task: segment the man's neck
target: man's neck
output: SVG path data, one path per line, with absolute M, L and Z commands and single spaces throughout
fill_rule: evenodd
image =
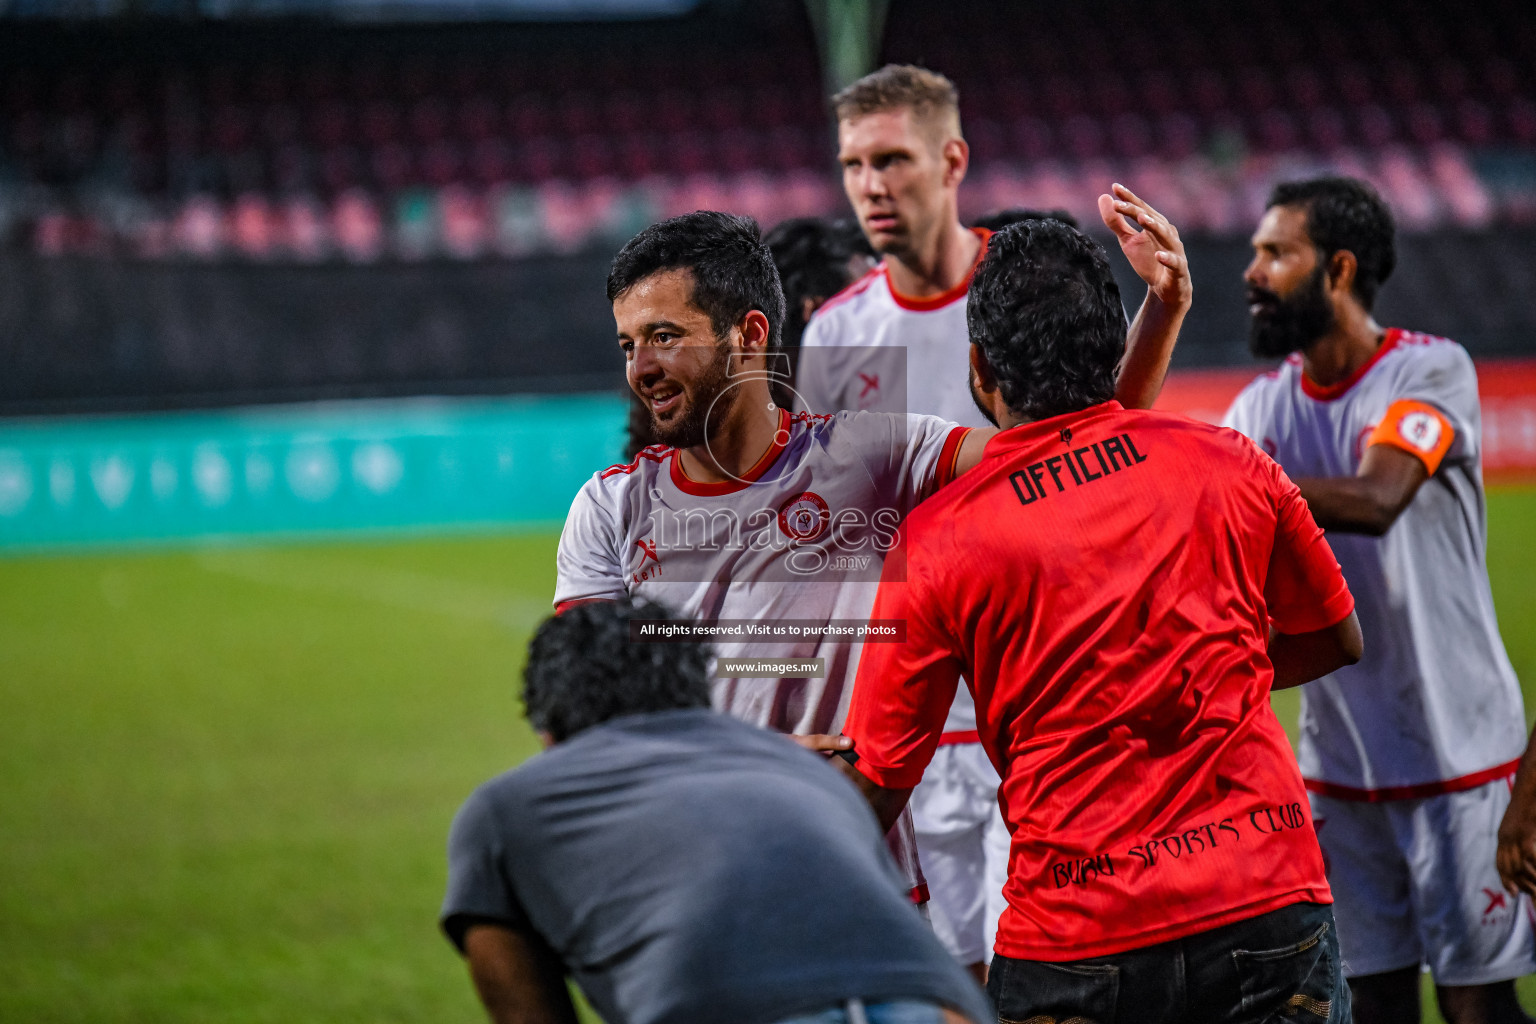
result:
M 741 385 L 742 393 L 725 419 L 704 444 L 681 450 L 678 455 L 685 476 L 698 483 L 714 483 L 742 479 L 762 458 L 774 444 L 779 430 L 780 412 L 772 403 L 766 385 L 760 381 L 750 381 Z
M 1303 369 L 1308 379 L 1323 387 L 1330 387 L 1348 379 L 1375 355 L 1384 337 L 1384 330 L 1364 311 L 1340 319 L 1330 331 L 1303 350 Z
M 961 284 L 974 266 L 981 248 L 981 238 L 954 218 L 922 252 L 887 256 L 885 262 L 892 287 L 902 295 L 914 298 L 927 298 L 950 291 Z

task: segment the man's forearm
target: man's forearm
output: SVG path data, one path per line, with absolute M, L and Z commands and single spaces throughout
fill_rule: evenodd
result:
M 1408 506 L 1429 476 L 1427 466 L 1416 456 L 1389 445 L 1375 444 L 1368 447 L 1362 456 L 1359 470 L 1354 476 L 1294 479 L 1318 526 L 1326 530 L 1382 536 Z
M 1319 678 L 1344 666 L 1357 663 L 1363 654 L 1363 639 L 1356 613 L 1352 612 L 1340 622 L 1321 630 L 1298 634 L 1275 633 L 1271 638 L 1268 651 L 1274 672 L 1272 688 L 1277 690 L 1297 686 Z
M 1116 399 L 1127 409 L 1150 409 L 1156 401 L 1162 388 L 1180 328 L 1189 308 L 1187 304 L 1174 308 L 1165 304 L 1149 290 L 1127 333 L 1127 350 L 1120 368 L 1116 389 Z
M 1385 490 L 1374 480 L 1358 477 L 1304 478 L 1295 481 L 1318 526 L 1326 530 L 1381 536 L 1388 530 L 1401 511 L 1396 495 Z
M 473 982 L 493 1024 L 576 1024 L 577 1018 L 564 978 L 563 968 L 546 945 L 524 934 L 499 925 L 473 925 L 465 934 L 465 952 Z

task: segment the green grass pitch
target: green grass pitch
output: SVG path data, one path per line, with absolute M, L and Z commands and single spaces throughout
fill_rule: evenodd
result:
M 555 537 L 538 535 L 31 557 L 0 560 L 0 1020 L 23 1022 L 475 1022 L 484 1020 L 459 959 L 435 930 L 446 828 L 459 802 L 478 782 L 526 757 L 535 747 L 514 700 L 523 647 L 552 590 Z M 1536 488 L 1492 493 L 1490 563 L 1505 640 L 1536 710 Z M 1280 695 L 1281 718 L 1294 722 L 1294 697 Z

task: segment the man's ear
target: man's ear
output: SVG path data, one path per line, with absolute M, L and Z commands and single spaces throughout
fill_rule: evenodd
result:
M 1331 292 L 1350 296 L 1353 292 L 1353 282 L 1358 270 L 1358 263 L 1354 254 L 1347 250 L 1339 250 L 1330 258 L 1327 269 L 1327 281 Z
M 962 138 L 950 138 L 942 145 L 941 153 L 945 166 L 943 181 L 946 186 L 958 186 L 967 173 L 969 162 L 969 146 Z
M 748 311 L 736 325 L 736 330 L 738 337 L 738 354 L 743 362 L 763 355 L 767 350 L 771 333 L 771 329 L 767 318 L 761 311 L 754 309 Z

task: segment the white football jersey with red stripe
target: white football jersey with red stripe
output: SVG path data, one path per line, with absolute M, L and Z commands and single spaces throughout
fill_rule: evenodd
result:
M 776 444 L 739 481 L 701 485 L 684 475 L 676 450 L 658 445 L 643 450 L 633 463 L 604 470 L 583 485 L 569 512 L 559 545 L 555 604 L 631 596 L 660 602 L 682 617 L 770 626 L 784 622 L 868 621 L 887 548 L 905 512 L 951 477 L 966 429 L 932 416 L 901 416 L 870 412 L 817 416 L 781 412 Z M 790 733 L 837 733 L 841 729 L 862 644 L 848 635 L 762 638 L 745 635 L 713 641 L 717 658 L 824 659 L 824 675 L 789 677 L 716 676 L 713 699 L 720 710 L 752 723 Z M 922 883 L 908 814 L 893 832 L 893 852 L 916 886 Z
M 801 408 L 818 414 L 847 408 L 930 414 L 967 426 L 990 426 L 974 403 L 969 387 L 969 339 L 966 315 L 970 274 L 953 290 L 931 298 L 915 299 L 901 295 L 892 286 L 883 264 L 825 303 L 811 319 L 804 334 L 795 386 Z M 961 735 L 976 730 L 975 708 L 967 687 L 959 687 L 943 731 Z M 990 232 L 975 228 L 984 243 Z
M 1364 637 L 1363 660 L 1303 687 L 1299 759 L 1310 789 L 1348 799 L 1385 799 L 1467 788 L 1511 772 L 1525 745 L 1525 721 L 1519 684 L 1499 635 L 1486 568 L 1486 514 L 1481 472 L 1480 409 L 1475 369 L 1465 350 L 1451 340 L 1395 329 L 1388 332 L 1375 356 L 1351 378 L 1326 389 L 1305 378 L 1299 354 L 1247 385 L 1227 414 L 1226 423 L 1261 445 L 1292 478 L 1354 476 L 1368 445 L 1387 442 L 1418 456 L 1433 473 L 1383 537 L 1329 531 L 1328 539 L 1354 595 Z
M 969 388 L 969 339 L 966 315 L 970 274 L 953 290 L 931 298 L 915 299 L 896 293 L 882 264 L 818 308 L 805 329 L 795 386 L 802 409 L 817 413 L 862 409 L 935 415 L 963 425 L 990 426 L 973 401 Z M 825 350 L 852 349 L 846 357 Z M 894 353 L 887 361 L 876 349 Z M 984 240 L 990 233 L 977 230 Z

